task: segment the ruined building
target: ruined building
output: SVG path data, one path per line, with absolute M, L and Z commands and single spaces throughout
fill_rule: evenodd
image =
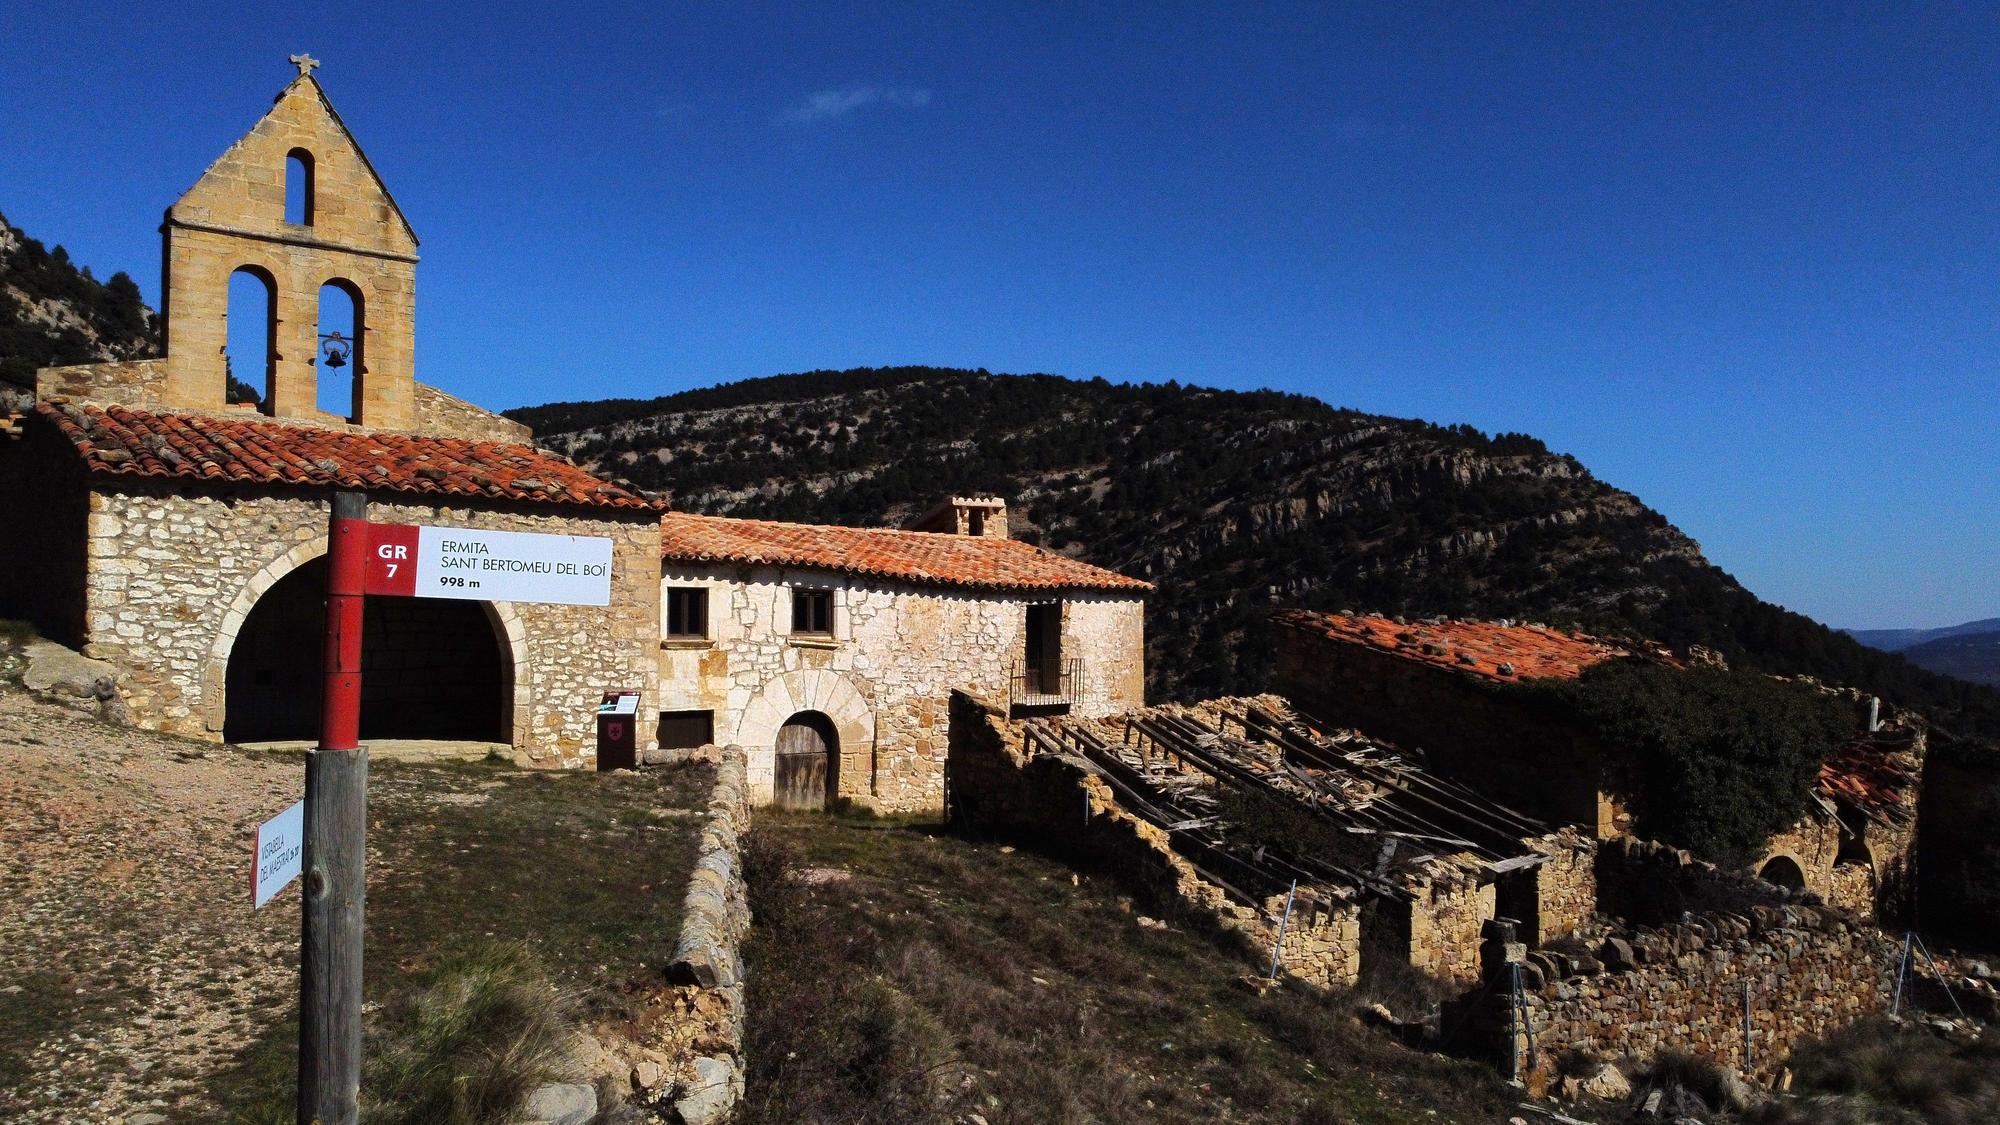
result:
M 1575 715 L 1541 694 L 1508 689 L 1526 679 L 1574 678 L 1591 666 L 1612 660 L 1674 658 L 1540 625 L 1465 621 L 1401 622 L 1375 615 L 1280 612 L 1276 689 L 1317 720 L 1357 727 L 1423 753 L 1427 766 L 1553 823 L 1579 826 L 1602 840 L 1631 834 L 1632 820 L 1611 754 Z M 1796 825 L 1772 838 L 1752 870 L 1778 885 L 1811 891 L 1830 903 L 1867 914 L 1898 909 L 1909 890 L 1925 733 L 1920 720 L 1848 692 L 1858 715 L 1872 707 L 1875 717 L 1822 769 L 1812 807 Z
M 648 714 L 641 751 L 719 740 L 746 747 L 758 796 L 807 806 L 842 798 L 893 810 L 942 806 L 944 698 L 954 686 L 1011 696 L 1022 712 L 1102 714 L 1139 703 L 1143 684 L 1143 584 L 1007 538 L 1004 502 L 955 497 L 917 532 L 827 528 L 667 515 L 664 502 L 533 447 L 528 429 L 415 379 L 416 233 L 310 72 L 316 63 L 299 55 L 299 72 L 260 121 L 167 210 L 163 229 L 164 357 L 42 370 L 33 409 L 0 425 L 0 612 L 116 665 L 135 722 L 195 737 L 241 741 L 308 740 L 316 734 L 329 503 L 333 490 L 365 491 L 373 521 L 608 538 L 614 545 L 609 605 L 585 606 L 378 597 L 367 600 L 362 737 L 496 743 L 529 764 L 570 767 L 594 762 L 595 711 L 604 691 L 637 691 Z M 261 369 L 226 357 L 230 318 L 265 329 Z M 261 300 L 232 302 L 231 278 L 248 278 Z M 232 402 L 231 377 L 258 391 L 256 404 Z

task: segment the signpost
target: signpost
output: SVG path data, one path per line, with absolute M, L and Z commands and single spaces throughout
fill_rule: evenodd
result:
M 304 844 L 304 802 L 302 799 L 258 827 L 254 849 L 252 885 L 253 909 L 260 908 L 301 873 Z
M 321 731 L 317 749 L 308 752 L 302 833 L 304 886 L 301 946 L 301 995 L 297 1119 L 300 1125 L 353 1125 L 358 1116 L 368 754 L 358 743 L 362 674 L 363 600 L 365 594 L 608 606 L 613 545 L 609 539 L 370 523 L 366 519 L 366 494 L 342 491 L 332 499 Z M 263 839 L 260 829 L 257 904 L 264 903 Z M 297 806 L 269 823 L 276 825 L 297 810 Z

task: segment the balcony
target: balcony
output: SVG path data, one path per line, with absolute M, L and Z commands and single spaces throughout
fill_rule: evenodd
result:
M 1079 658 L 1052 662 L 1016 662 L 1012 667 L 1009 678 L 1008 699 L 1010 708 L 1034 708 L 1067 706 L 1073 703 L 1084 682 L 1083 661 Z

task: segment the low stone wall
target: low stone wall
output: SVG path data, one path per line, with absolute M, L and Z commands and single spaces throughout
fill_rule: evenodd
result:
M 1595 865 L 1597 912 L 1639 924 L 1659 924 L 1679 920 L 1685 913 L 1742 912 L 1756 906 L 1782 906 L 1791 900 L 1783 890 L 1747 874 L 1717 867 L 1669 845 L 1633 837 L 1620 837 L 1598 842 Z
M 742 865 L 742 839 L 749 827 L 745 752 L 734 744 L 723 749 L 693 872 L 689 878 L 679 936 L 666 972 L 672 984 L 648 1022 L 657 1032 L 630 1074 L 637 1100 L 656 1107 L 688 1125 L 709 1125 L 726 1120 L 743 1094 L 744 1076 L 745 975 L 741 947 L 751 919 Z
M 1517 1057 L 1530 1090 L 1543 1091 L 1554 1079 L 1560 1059 L 1574 1051 L 1602 1058 L 1630 1055 L 1645 1060 L 1669 1049 L 1686 1050 L 1763 1082 L 1774 1079 L 1793 1048 L 1886 1008 L 1897 949 L 1870 926 L 1843 911 L 1789 906 L 1696 916 L 1666 927 L 1640 927 L 1600 940 L 1593 954 L 1534 951 L 1493 939 L 1486 944 L 1488 980 L 1459 1006 L 1486 1051 L 1505 1068 Z M 1513 1009 L 1511 961 L 1520 964 L 1522 1008 Z
M 1150 909 L 1163 914 L 1186 912 L 1207 915 L 1243 938 L 1256 968 L 1268 971 L 1286 896 L 1279 893 L 1256 906 L 1235 902 L 1174 849 L 1166 832 L 1121 808 L 1114 789 L 1094 764 L 1075 756 L 1021 753 L 1020 724 L 1006 719 L 998 707 L 956 690 L 950 701 L 947 770 L 947 816 L 953 827 L 968 834 L 1003 838 L 1120 880 Z M 1359 908 L 1342 888 L 1300 886 L 1282 942 L 1280 969 L 1321 988 L 1352 984 L 1359 976 L 1361 940 Z

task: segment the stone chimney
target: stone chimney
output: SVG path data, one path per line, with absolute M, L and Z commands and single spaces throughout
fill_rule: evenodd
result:
M 1006 500 L 995 497 L 954 497 L 946 499 L 905 525 L 908 530 L 982 537 L 1008 538 Z

